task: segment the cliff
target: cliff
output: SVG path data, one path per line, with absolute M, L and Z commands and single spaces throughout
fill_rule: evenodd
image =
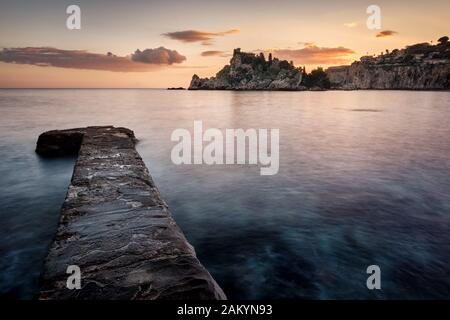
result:
M 391 52 L 387 52 L 376 57 L 366 56 L 348 66 L 331 67 L 325 71 L 331 83 L 331 87 L 335 89 L 398 89 L 421 90 L 446 90 L 450 89 L 450 43 L 445 40 L 436 45 L 431 45 L 427 43 L 416 44 L 400 50 L 394 50 Z
M 67 130 L 56 130 L 43 133 L 38 140 L 36 152 L 43 156 L 78 154 L 73 176 L 62 208 L 59 226 L 45 263 L 41 278 L 40 299 L 117 299 L 124 300 L 181 299 L 226 299 L 225 294 L 197 258 L 195 252 L 174 220 L 135 147 L 136 140 L 133 131 L 125 128 L 107 127 L 89 127 Z M 66 285 L 69 275 L 65 272 L 70 265 L 79 266 L 81 273 L 81 285 L 79 289 L 69 289 Z
M 189 88 L 191 90 L 303 90 L 306 88 L 301 85 L 304 69 L 294 67 L 292 63 L 285 60 L 280 60 L 269 55 L 269 59 L 267 61 L 262 53 L 258 55 L 251 53 L 240 52 L 240 49 L 235 49 L 229 65 L 227 65 L 217 73 L 215 77 L 207 78 L 200 78 L 196 75 L 193 76 Z

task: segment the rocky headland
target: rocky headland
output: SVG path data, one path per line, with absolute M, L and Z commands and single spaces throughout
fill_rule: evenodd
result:
M 428 43 L 421 43 L 409 46 L 400 50 L 396 49 L 391 52 L 387 51 L 377 56 L 365 56 L 348 66 L 331 67 L 325 70 L 333 89 L 345 89 L 349 90 L 358 89 L 397 89 L 420 90 L 450 90 L 450 44 L 447 37 L 442 37 L 435 46 Z
M 267 61 L 262 53 L 258 54 L 243 52 L 239 49 L 235 49 L 229 64 L 225 66 L 213 77 L 203 79 L 194 74 L 188 90 L 286 90 L 290 91 L 335 89 L 336 90 L 379 89 L 439 90 L 450 90 L 450 44 L 447 37 L 441 37 L 437 44 L 421 43 L 409 46 L 403 49 L 396 49 L 391 52 L 387 51 L 377 56 L 364 56 L 350 65 L 344 66 L 331 67 L 325 70 L 318 68 L 307 74 L 304 67 L 295 67 L 292 61 L 280 60 L 269 55 Z

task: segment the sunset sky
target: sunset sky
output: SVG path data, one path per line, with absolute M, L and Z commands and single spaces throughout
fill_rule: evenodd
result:
M 413 43 L 435 41 L 441 36 L 450 34 L 450 4 L 449 0 L 407 1 L 350 1 L 253 0 L 226 1 L 204 0 L 105 1 L 101 0 L 80 1 L 20 0 L 0 1 L 0 88 L 17 87 L 144 88 L 162 88 L 170 86 L 188 86 L 192 75 L 212 76 L 229 61 L 233 48 L 240 47 L 244 51 L 259 52 L 273 52 L 274 56 L 294 61 L 297 66 L 306 65 L 309 71 L 312 67 L 347 64 L 367 53 L 378 54 L 386 49 L 400 48 Z M 81 9 L 81 30 L 69 30 L 66 26 L 66 7 L 73 4 L 79 5 Z M 366 26 L 367 17 L 366 8 L 374 3 L 381 8 L 381 30 L 369 30 Z

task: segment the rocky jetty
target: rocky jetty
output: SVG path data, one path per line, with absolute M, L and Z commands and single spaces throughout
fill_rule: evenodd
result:
M 293 63 L 285 60 L 280 60 L 271 56 L 266 60 L 263 53 L 257 54 L 242 52 L 239 48 L 234 50 L 233 56 L 230 61 L 230 63 L 217 73 L 215 77 L 207 78 L 200 78 L 196 75 L 193 76 L 188 90 L 304 90 L 306 89 L 302 84 L 304 69 L 294 67 Z
M 326 73 L 331 83 L 331 88 L 348 90 L 359 89 L 397 89 L 420 90 L 450 90 L 450 44 L 447 37 L 442 37 L 436 45 L 425 43 L 416 44 L 400 50 L 387 51 L 379 56 L 364 56 L 358 61 L 353 63 L 349 66 L 332 67 L 327 69 Z
M 185 88 L 183 87 L 168 87 L 167 90 L 185 90 Z
M 197 258 L 195 252 L 172 217 L 167 205 L 162 199 L 144 163 L 135 148 L 136 138 L 130 129 L 107 126 L 45 132 L 39 137 L 36 152 L 43 156 L 78 155 L 71 182 L 62 208 L 59 227 L 46 259 L 41 277 L 40 299 L 226 299 L 224 293 Z M 72 265 L 79 266 L 81 273 L 81 289 L 68 289 L 66 285 L 68 277 L 67 268 Z

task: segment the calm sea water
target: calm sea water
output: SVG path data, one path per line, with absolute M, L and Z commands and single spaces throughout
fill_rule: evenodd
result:
M 230 298 L 253 299 L 264 298 L 357 299 L 428 298 L 450 298 L 450 92 L 361 91 L 357 92 L 201 92 L 150 90 L 0 90 L 0 295 L 30 299 L 36 290 L 42 262 L 57 226 L 59 212 L 73 170 L 74 158 L 42 160 L 34 152 L 36 139 L 42 131 L 93 125 L 125 126 L 133 129 L 140 140 L 138 149 L 179 225 L 195 248 L 198 256 Z M 204 127 L 227 128 L 280 128 L 280 172 L 274 176 L 260 176 L 258 166 L 175 166 L 170 159 L 170 133 L 177 128 L 193 129 L 193 120 L 203 120 Z M 366 267 L 373 264 L 380 265 L 382 290 L 369 291 L 366 287 Z

